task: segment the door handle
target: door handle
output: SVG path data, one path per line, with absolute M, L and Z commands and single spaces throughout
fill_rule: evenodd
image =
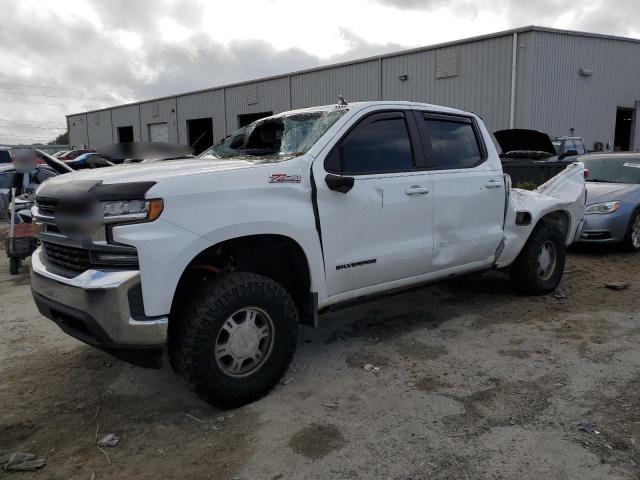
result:
M 489 189 L 501 188 L 503 184 L 501 181 L 495 180 L 490 180 L 485 183 L 485 187 Z
M 408 195 L 421 195 L 428 194 L 430 189 L 426 187 L 422 187 L 418 185 L 414 185 L 405 189 L 405 194 Z

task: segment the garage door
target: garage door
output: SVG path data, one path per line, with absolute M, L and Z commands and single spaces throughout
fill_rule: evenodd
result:
M 149 137 L 151 142 L 161 142 L 168 143 L 168 123 L 157 123 L 155 124 L 149 124 Z

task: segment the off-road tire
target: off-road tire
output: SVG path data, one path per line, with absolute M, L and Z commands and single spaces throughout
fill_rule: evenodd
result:
M 20 258 L 16 257 L 10 257 L 9 260 L 9 271 L 10 275 L 16 275 L 20 272 L 19 271 L 21 265 L 21 261 Z
M 549 293 L 557 287 L 563 275 L 566 257 L 566 248 L 563 234 L 558 227 L 542 222 L 534 228 L 534 229 L 511 269 L 510 274 L 513 285 L 519 292 L 530 295 L 541 295 Z M 541 253 L 543 246 L 547 241 L 552 242 L 556 252 L 555 265 L 548 278 L 541 277 L 538 259 Z
M 252 402 L 266 395 L 281 379 L 291 361 L 295 349 L 298 320 L 297 310 L 289 294 L 281 285 L 267 277 L 250 273 L 234 272 L 217 276 L 198 285 L 191 294 L 184 299 L 170 318 L 169 349 L 170 360 L 174 369 L 203 400 L 212 405 L 223 408 L 233 408 Z M 215 344 L 223 325 L 234 312 L 247 307 L 260 308 L 270 316 L 273 326 L 273 335 L 271 351 L 258 369 L 243 377 L 231 377 L 221 369 L 215 357 Z
M 640 216 L 640 209 L 636 209 L 632 214 L 630 218 L 626 233 L 623 241 L 623 245 L 625 249 L 631 252 L 640 252 L 640 247 L 636 247 L 633 243 L 632 236 L 634 226 L 634 222 L 635 222 L 638 216 Z

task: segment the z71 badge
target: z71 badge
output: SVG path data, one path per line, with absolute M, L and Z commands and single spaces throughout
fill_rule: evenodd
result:
M 271 174 L 269 178 L 269 183 L 301 183 L 301 175 L 279 174 Z

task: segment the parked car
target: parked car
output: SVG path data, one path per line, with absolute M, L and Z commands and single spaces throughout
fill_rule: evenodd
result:
M 563 274 L 566 246 L 574 242 L 583 217 L 585 186 L 582 163 L 575 163 L 534 192 L 512 189 L 486 127 L 476 114 L 438 106 L 400 101 L 378 101 L 326 106 L 287 112 L 256 121 L 223 148 L 215 148 L 199 158 L 80 172 L 44 183 L 36 193 L 35 219 L 42 224 L 41 246 L 32 257 L 31 281 L 34 299 L 41 313 L 78 339 L 141 364 L 153 365 L 167 342 L 173 367 L 205 401 L 226 407 L 241 405 L 263 396 L 281 379 L 295 352 L 297 324 L 316 325 L 319 313 L 352 302 L 420 284 L 494 268 L 509 269 L 515 286 L 524 293 L 545 294 L 555 289 Z M 62 211 L 63 224 L 55 221 Z
M 503 161 L 518 160 L 524 159 L 542 162 L 571 162 L 576 161 L 577 155 L 586 153 L 580 137 L 558 137 L 550 138 L 546 133 L 535 130 L 525 129 L 508 129 L 494 132 L 494 136 L 502 151 L 500 156 Z M 573 140 L 578 141 L 579 138 L 581 147 L 579 151 Z
M 0 219 L 8 219 L 8 209 L 10 198 L 11 189 L 14 184 L 14 178 L 16 171 L 12 164 L 0 164 Z M 32 177 L 32 182 L 29 189 L 33 191 L 42 183 L 46 180 L 57 175 L 57 172 L 50 167 L 45 165 L 38 165 Z
M 578 155 L 584 155 L 588 153 L 583 140 L 581 137 L 575 137 L 557 136 L 555 137 L 551 137 L 551 141 L 558 155 L 565 155 L 565 157 L 572 157 Z
M 633 251 L 640 251 L 640 154 L 634 153 L 608 153 L 606 154 L 595 154 L 580 158 L 589 172 L 587 182 L 587 203 L 585 209 L 585 221 L 581 236 L 581 241 L 595 243 L 622 243 L 629 249 Z
M 109 159 L 105 158 L 99 154 L 90 152 L 82 154 L 71 160 L 65 160 L 65 164 L 66 164 L 75 170 L 101 168 L 115 165 Z
M 10 147 L 4 147 L 0 146 L 0 164 L 9 164 L 12 162 L 11 149 Z
M 539 131 L 527 129 L 508 129 L 494 132 L 494 136 L 501 150 L 500 157 L 503 161 L 517 160 L 550 161 L 558 161 L 558 155 L 548 135 Z
M 97 151 L 93 149 L 76 149 L 78 150 L 73 150 L 69 151 L 64 154 L 57 157 L 58 159 L 67 161 L 68 160 L 72 160 L 81 155 L 87 153 L 93 153 Z

